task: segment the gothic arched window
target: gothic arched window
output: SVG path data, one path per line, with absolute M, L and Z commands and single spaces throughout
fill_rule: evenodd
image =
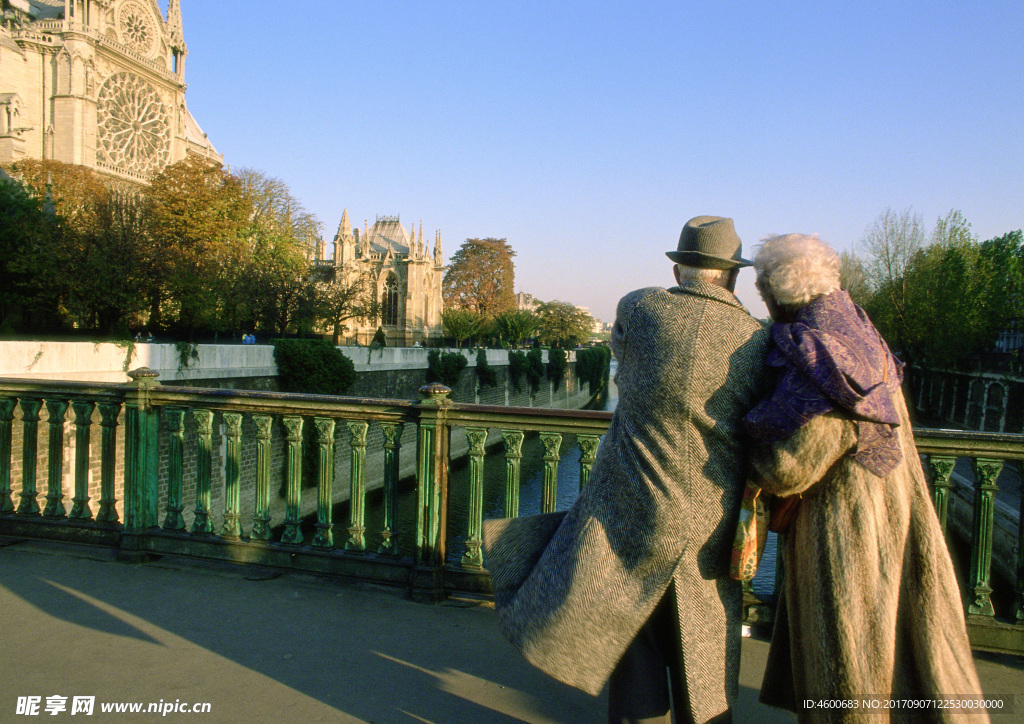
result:
M 387 278 L 384 286 L 382 310 L 383 325 L 398 326 L 398 284 L 395 277 L 392 275 Z

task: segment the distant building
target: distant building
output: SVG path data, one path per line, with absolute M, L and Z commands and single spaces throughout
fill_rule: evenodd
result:
M 154 0 L 0 0 L 0 163 L 8 164 L 23 159 L 51 159 L 92 168 L 102 176 L 138 185 L 146 184 L 154 174 L 191 154 L 222 163 L 222 159 L 185 106 L 185 62 L 187 51 L 182 28 L 180 0 L 168 0 L 166 19 Z
M 352 228 L 345 209 L 334 240 L 333 260 L 326 260 L 324 244 L 318 248 L 318 265 L 331 265 L 336 275 L 348 281 L 364 273 L 368 276 L 373 299 L 376 303 L 377 314 L 372 317 L 347 321 L 348 332 L 344 337 L 345 341 L 369 345 L 379 327 L 383 329 L 389 346 L 408 346 L 442 338 L 443 331 L 441 315 L 443 310 L 442 287 L 444 269 L 440 231 L 435 232 L 433 252 L 424 241 L 422 220 L 417 238 L 414 226 L 404 229 L 398 216 L 378 216 L 373 226 L 360 233 L 358 228 Z
M 540 302 L 536 300 L 531 294 L 521 292 L 516 294 L 517 309 L 520 311 L 535 311 Z

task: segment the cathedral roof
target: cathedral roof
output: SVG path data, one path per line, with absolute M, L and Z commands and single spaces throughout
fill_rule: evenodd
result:
M 29 11 L 35 19 L 53 19 L 64 16 L 65 4 L 64 0 L 27 0 L 27 4 L 32 8 Z
M 370 253 L 379 254 L 386 254 L 389 249 L 397 255 L 409 255 L 410 247 L 413 239 L 410 234 L 401 224 L 398 216 L 378 216 L 376 221 L 363 238 L 363 243 L 368 243 Z
M 203 147 L 219 157 L 220 155 L 213 146 L 199 125 L 195 120 L 186 107 L 185 112 L 184 126 L 186 139 L 191 142 Z

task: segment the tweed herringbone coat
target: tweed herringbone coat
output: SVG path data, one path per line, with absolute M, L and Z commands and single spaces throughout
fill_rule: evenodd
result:
M 485 563 L 491 574 L 499 626 L 506 637 L 537 667 L 559 680 L 596 695 L 673 580 L 680 623 L 679 642 L 685 663 L 685 686 L 694 720 L 702 722 L 728 709 L 737 692 L 742 600 L 740 584 L 728 577 L 729 558 L 747 467 L 741 419 L 763 392 L 762 365 L 768 342 L 767 332 L 728 291 L 705 282 L 691 282 L 670 290 L 649 288 L 633 292 L 620 300 L 612 343 L 618 363 L 619 402 L 585 488 L 569 512 L 484 523 Z
M 852 458 L 858 442 L 858 425 L 847 416 L 834 411 L 813 419 L 788 438 L 753 452 L 753 464 L 764 490 L 783 495 L 802 493 L 799 509 L 784 542 L 785 583 L 761 692 L 762 701 L 796 711 L 801 722 L 989 721 L 984 712 L 946 709 L 876 711 L 862 707 L 863 701 L 964 699 L 982 696 L 965 627 L 962 603 L 949 553 L 924 478 L 903 396 L 897 392 L 894 396 L 901 423 L 897 428 L 903 459 L 893 471 L 880 478 Z M 804 699 L 857 702 L 857 708 L 840 710 L 801 707 Z

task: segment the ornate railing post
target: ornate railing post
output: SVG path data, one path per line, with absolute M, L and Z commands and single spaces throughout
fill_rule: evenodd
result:
M 119 519 L 116 507 L 115 487 L 116 465 L 116 432 L 122 405 L 118 402 L 101 402 L 99 406 L 101 417 L 101 465 L 100 504 L 96 518 L 97 522 L 112 523 L 117 523 Z
M 73 401 L 72 406 L 75 417 L 74 421 L 75 429 L 75 465 L 73 507 L 68 517 L 76 519 L 92 519 L 92 512 L 88 504 L 90 499 L 88 487 L 89 481 L 89 472 L 92 416 L 95 408 L 95 403 L 88 401 Z
M 164 411 L 169 434 L 168 451 L 168 488 L 163 529 L 170 531 L 183 531 L 186 527 L 182 514 L 184 510 L 182 498 L 184 454 L 184 430 L 185 410 L 177 407 L 167 407 Z
M 404 427 L 403 423 L 381 422 L 381 428 L 385 439 L 384 444 L 384 478 L 383 485 L 384 527 L 381 532 L 382 542 L 377 552 L 398 555 L 400 551 L 398 545 L 398 533 L 396 529 L 395 496 L 399 478 L 399 460 L 402 432 Z
M 127 373 L 133 381 L 127 385 L 125 407 L 125 466 L 124 489 L 124 526 L 119 557 L 123 560 L 140 561 L 146 550 L 141 536 L 149 529 L 158 525 L 158 445 L 159 419 L 157 409 L 152 406 L 150 398 L 152 390 L 160 384 L 157 380 L 158 373 L 148 368 L 143 367 Z
M 518 517 L 520 496 L 522 446 L 524 438 L 524 434 L 521 430 L 503 429 L 502 434 L 505 450 L 506 467 L 505 490 L 505 517 L 510 518 Z
M 589 479 L 596 456 L 600 441 L 600 435 L 579 434 L 578 439 L 578 443 L 581 449 L 579 484 L 581 491 Z
M 241 430 L 243 417 L 241 413 L 231 412 L 223 412 L 222 417 L 226 427 L 225 458 L 226 462 L 225 467 L 224 518 L 220 536 L 230 540 L 238 540 L 243 534 L 240 519 L 240 486 L 241 450 Z
M 461 562 L 463 567 L 478 569 L 483 568 L 482 539 L 483 499 L 483 475 L 486 439 L 488 432 L 486 428 L 466 428 L 466 434 L 470 449 L 469 474 L 469 490 L 466 550 Z
M 45 402 L 48 415 L 48 476 L 47 503 L 43 513 L 44 517 L 65 517 L 67 512 L 63 502 L 64 495 L 63 488 L 64 436 L 66 425 L 66 413 L 69 405 L 66 400 L 57 400 L 49 399 Z
M 554 512 L 556 508 L 557 486 L 558 469 L 560 458 L 560 447 L 562 435 L 558 433 L 542 432 L 540 436 L 545 452 L 543 459 L 545 463 L 544 468 L 542 499 L 542 513 Z
M 994 611 L 990 598 L 991 591 L 990 578 L 994 529 L 994 496 L 997 489 L 996 480 L 1004 463 L 1000 460 L 975 458 L 973 462 L 976 484 L 970 579 L 969 584 L 971 596 L 967 613 L 994 617 Z
M 273 417 L 269 415 L 253 415 L 253 421 L 256 426 L 256 478 L 253 526 L 250 539 L 258 541 L 267 541 L 272 539 L 270 509 L 270 476 L 272 427 Z
M 14 508 L 12 496 L 11 476 L 12 468 L 12 444 L 13 412 L 17 402 L 16 398 L 5 397 L 0 399 L 0 514 L 13 512 Z
M 314 423 L 316 427 L 318 450 L 317 485 L 318 492 L 316 533 L 312 542 L 313 546 L 323 548 L 333 548 L 332 496 L 334 473 L 334 442 L 335 420 L 330 418 L 316 417 Z
M 344 546 L 345 550 L 362 552 L 366 550 L 365 533 L 365 500 L 366 496 L 365 475 L 366 442 L 368 423 L 364 421 L 349 421 L 347 425 L 351 435 L 350 445 L 351 451 L 350 480 L 350 521 L 348 530 L 349 536 Z
M 1018 533 L 1016 579 L 1014 615 L 1017 625 L 1024 624 L 1024 494 L 1020 494 L 1020 512 Z M 1017 460 L 1018 471 L 1024 472 L 1024 460 Z
M 933 497 L 937 515 L 943 532 L 946 530 L 949 497 L 952 486 L 951 477 L 956 461 L 955 457 L 928 455 L 927 462 L 933 486 Z
M 285 528 L 280 542 L 287 544 L 300 545 L 303 541 L 301 530 L 301 508 L 302 458 L 302 439 L 303 419 L 298 416 L 285 416 L 282 420 L 286 430 L 287 455 L 286 460 L 286 505 Z
M 190 532 L 206 534 L 213 532 L 211 516 L 212 447 L 213 411 L 205 409 L 193 409 L 192 414 L 196 424 L 197 440 L 196 463 L 196 497 L 193 524 Z
M 443 570 L 446 554 L 446 527 L 449 461 L 449 434 L 447 414 L 452 402 L 447 398 L 452 390 L 439 383 L 433 383 L 420 388 L 420 393 L 426 398 L 419 405 L 417 464 L 417 525 L 414 556 L 415 567 L 412 580 L 412 595 L 414 599 L 436 601 L 444 598 Z
M 20 404 L 22 415 L 23 439 L 23 457 L 22 464 L 23 468 L 21 500 L 17 510 L 19 515 L 37 515 L 41 512 L 37 502 L 36 478 L 38 447 L 38 430 L 39 414 L 42 404 L 42 399 L 22 398 Z

